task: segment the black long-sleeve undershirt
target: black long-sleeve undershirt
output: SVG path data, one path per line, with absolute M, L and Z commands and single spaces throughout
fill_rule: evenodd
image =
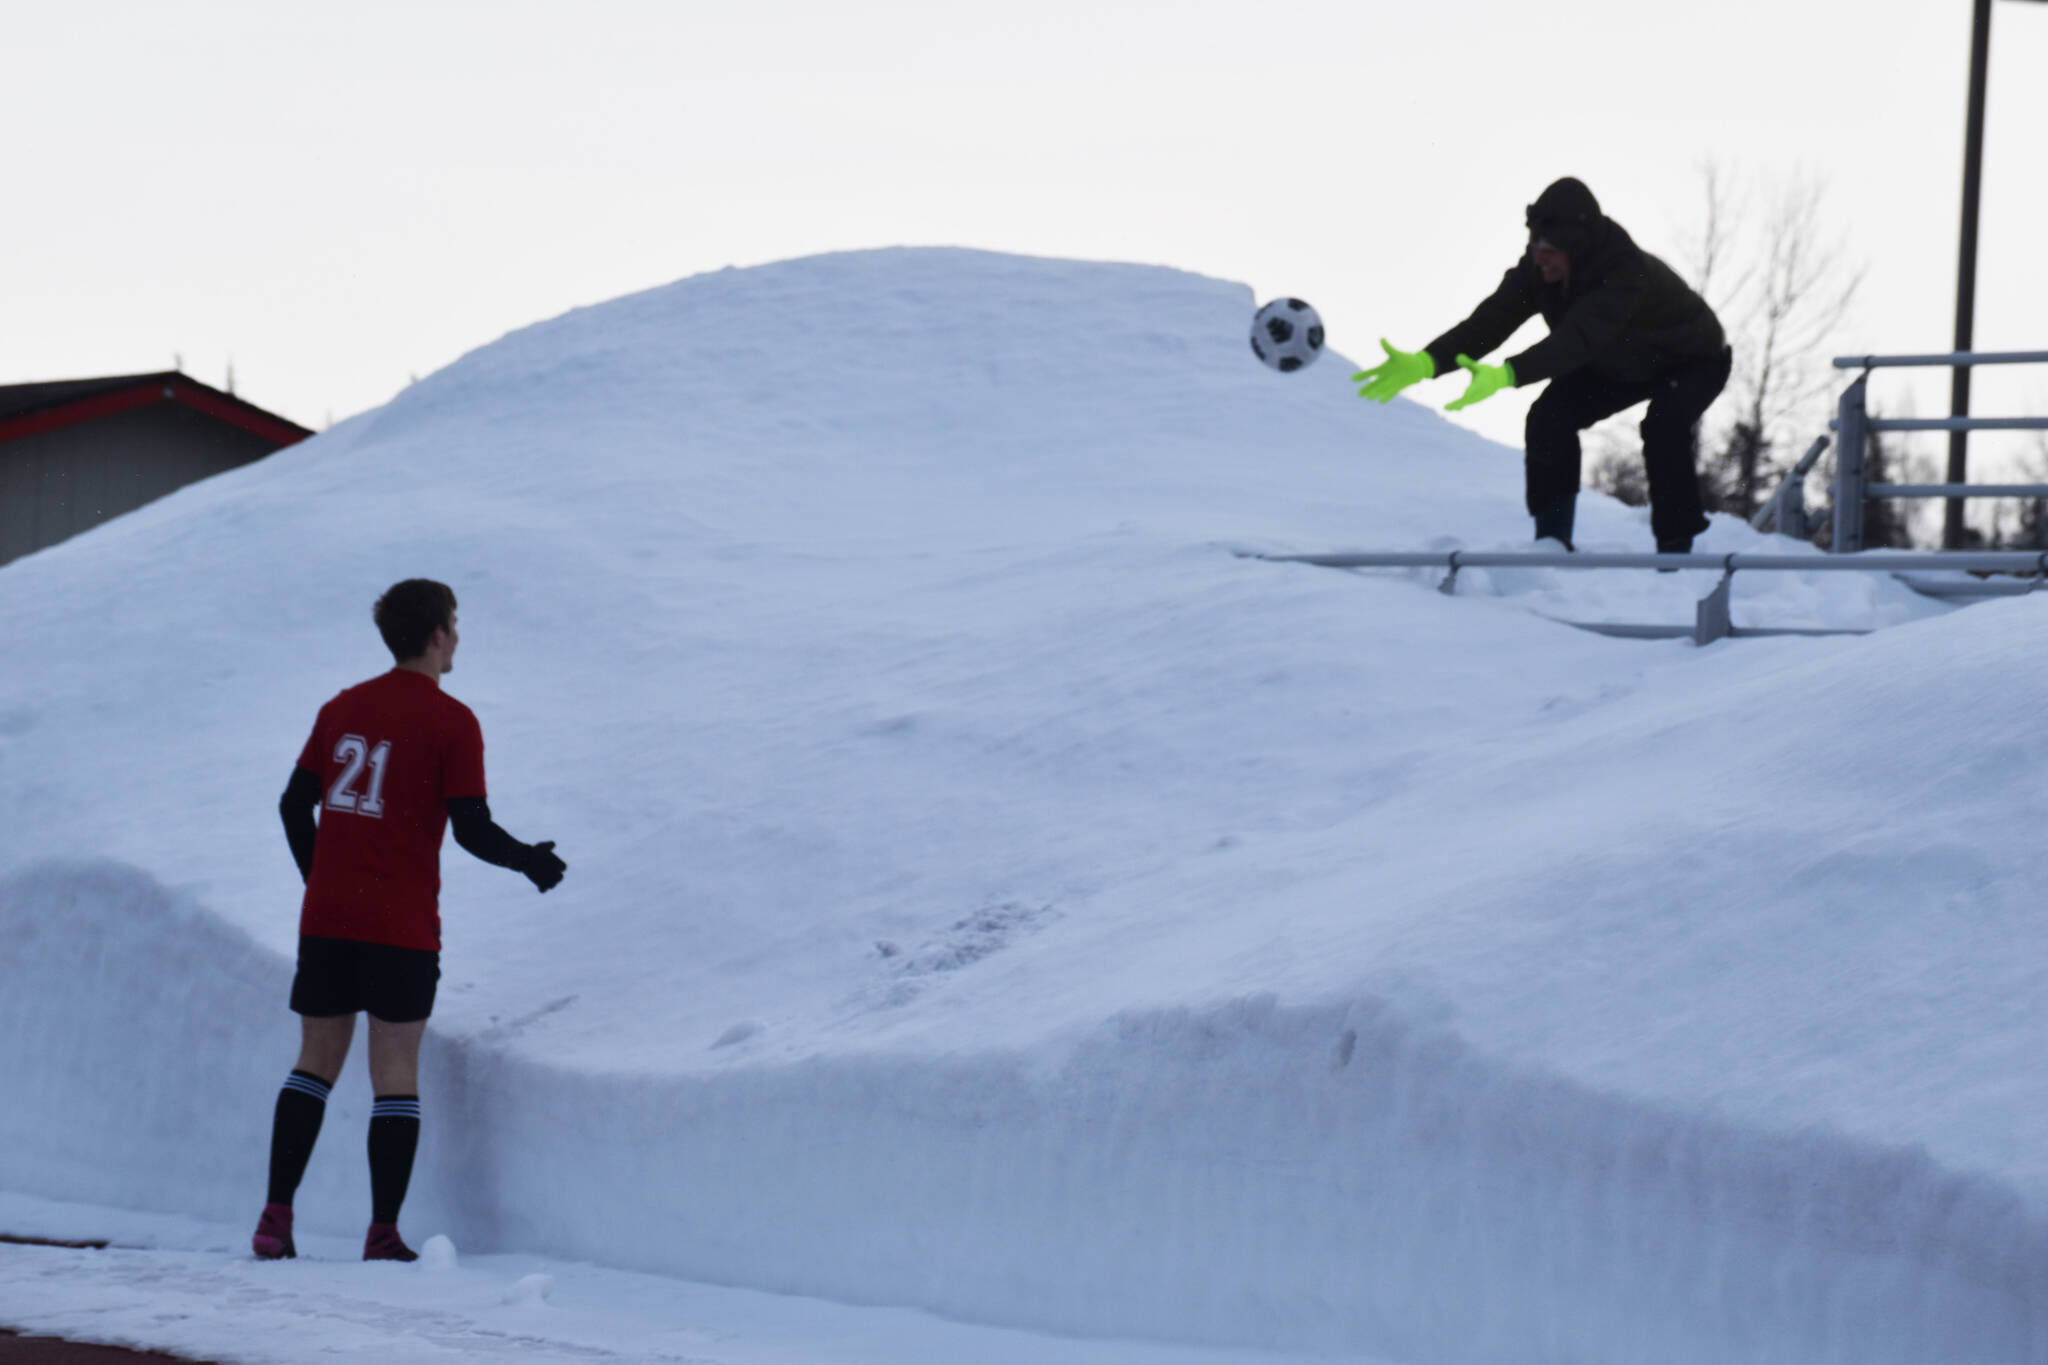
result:
M 524 872 L 532 849 L 494 823 L 485 797 L 460 797 L 447 800 L 446 806 L 456 843 L 484 862 Z M 321 801 L 320 780 L 296 765 L 280 802 L 280 812 L 290 849 L 304 879 L 310 879 L 318 827 L 313 816 Z
M 321 788 L 319 778 L 296 765 L 280 801 L 280 812 L 289 846 L 304 880 L 310 880 L 317 834 L 314 812 L 320 802 Z
M 531 852 L 530 847 L 515 838 L 492 820 L 486 798 L 480 797 L 449 798 L 446 804 L 455 841 L 463 848 L 478 859 L 498 866 L 524 871 Z

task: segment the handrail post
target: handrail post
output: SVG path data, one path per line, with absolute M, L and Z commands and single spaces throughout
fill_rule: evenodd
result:
M 1863 511 L 1865 480 L 1865 451 L 1867 436 L 1865 401 L 1869 376 L 1867 371 L 1845 389 L 1838 406 L 1836 478 L 1834 484 L 1834 528 L 1831 549 L 1833 553 L 1852 553 L 1863 549 Z
M 1730 606 L 1730 598 L 1734 568 L 1726 567 L 1716 587 L 1704 598 L 1697 602 L 1693 637 L 1695 645 L 1703 647 L 1733 634 Z

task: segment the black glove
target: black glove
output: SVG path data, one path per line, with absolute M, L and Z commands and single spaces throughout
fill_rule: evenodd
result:
M 553 853 L 554 841 L 544 841 L 529 846 L 527 858 L 520 870 L 533 882 L 540 892 L 545 893 L 560 882 L 566 869 L 566 864 Z

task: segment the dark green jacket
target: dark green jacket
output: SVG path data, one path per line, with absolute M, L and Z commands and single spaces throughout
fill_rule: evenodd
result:
M 1540 233 L 1568 251 L 1571 263 L 1568 280 L 1554 286 L 1544 283 L 1531 251 L 1506 272 L 1498 289 L 1466 319 L 1426 346 L 1440 376 L 1453 373 L 1458 353 L 1479 360 L 1501 345 L 1529 318 L 1540 313 L 1550 328 L 1550 336 L 1509 359 L 1519 387 L 1584 369 L 1615 382 L 1640 383 L 1696 360 L 1717 356 L 1727 343 L 1721 325 L 1708 304 L 1664 262 L 1639 248 L 1620 226 L 1600 213 L 1591 193 L 1579 181 L 1566 179 L 1553 184 L 1529 209 L 1532 240 Z

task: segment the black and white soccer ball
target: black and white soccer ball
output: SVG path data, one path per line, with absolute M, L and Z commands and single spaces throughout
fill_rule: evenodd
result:
M 1259 309 L 1253 321 L 1250 338 L 1252 350 L 1264 364 L 1281 372 L 1293 372 L 1313 363 L 1323 353 L 1325 330 L 1319 315 L 1311 305 L 1298 298 L 1282 298 L 1271 301 Z

